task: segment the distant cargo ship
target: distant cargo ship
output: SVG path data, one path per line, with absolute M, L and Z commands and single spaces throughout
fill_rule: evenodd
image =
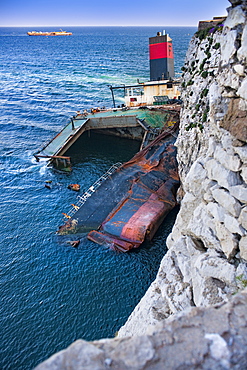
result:
M 72 35 L 72 32 L 63 31 L 61 30 L 62 31 L 50 32 L 46 32 L 38 31 L 40 32 L 34 31 L 28 32 L 26 33 L 30 36 L 65 36 Z

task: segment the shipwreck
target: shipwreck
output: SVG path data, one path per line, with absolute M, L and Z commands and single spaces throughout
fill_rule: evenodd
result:
M 42 158 L 48 159 L 48 164 L 60 170 L 71 171 L 71 158 L 66 156 L 66 152 L 84 133 L 93 130 L 101 134 L 117 136 L 140 141 L 140 151 L 130 160 L 123 164 L 119 163 L 115 164 L 82 195 L 78 195 L 78 201 L 68 213 L 64 214 L 66 220 L 56 233 L 61 235 L 86 233 L 89 239 L 99 244 L 106 244 L 112 248 L 125 252 L 138 247 L 147 239 L 151 239 L 166 216 L 176 206 L 176 192 L 179 185 L 179 180 L 176 157 L 176 149 L 174 145 L 179 127 L 180 95 L 178 88 L 179 81 L 174 79 L 174 63 L 171 38 L 165 32 L 149 39 L 150 55 L 150 82 L 133 85 L 110 86 L 113 100 L 113 109 L 93 108 L 89 111 L 78 112 L 62 130 L 46 145 L 34 154 L 38 161 Z M 118 89 L 124 90 L 125 104 L 116 108 L 114 93 Z
M 178 122 L 170 130 L 166 130 L 144 149 L 136 154 L 131 160 L 121 165 L 116 165 L 93 185 L 88 190 L 83 196 L 79 196 L 77 205 L 67 217 L 70 218 L 57 230 L 60 235 L 86 233 L 89 239 L 99 244 L 106 244 L 113 248 L 124 252 L 138 247 L 147 239 L 151 239 L 166 216 L 176 206 L 176 192 L 179 185 L 179 179 L 176 159 L 175 134 L 178 128 Z

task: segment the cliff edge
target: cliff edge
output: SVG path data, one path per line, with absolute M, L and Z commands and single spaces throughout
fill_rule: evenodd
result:
M 177 142 L 179 170 L 182 184 L 180 191 L 181 207 L 172 231 L 167 240 L 169 250 L 163 259 L 156 279 L 119 333 L 120 337 L 137 334 L 144 334 L 147 326 L 154 325 L 164 319 L 191 306 L 204 307 L 228 301 L 232 294 L 244 288 L 247 282 L 247 118 L 247 1 L 231 1 L 232 7 L 228 9 L 228 16 L 225 22 L 210 29 L 199 31 L 191 40 L 183 69 L 182 96 L 184 104 L 181 114 L 180 132 Z

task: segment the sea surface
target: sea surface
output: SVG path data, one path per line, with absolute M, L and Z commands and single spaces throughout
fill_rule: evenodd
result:
M 152 242 L 146 243 L 138 250 L 123 254 L 93 243 L 83 237 L 79 246 L 76 250 L 66 243 L 68 239 L 56 236 L 57 229 L 63 222 L 62 213 L 66 213 L 76 201 L 77 193 L 67 189 L 69 183 L 79 183 L 83 192 L 114 163 L 128 161 L 138 150 L 140 143 L 128 140 L 97 135 L 86 136 L 71 150 L 74 154 L 72 173 L 67 175 L 59 173 L 47 167 L 45 162 L 36 163 L 33 154 L 58 133 L 76 111 L 101 106 L 112 107 L 109 85 L 129 84 L 149 80 L 148 38 L 161 31 L 162 27 L 69 27 L 66 31 L 72 31 L 74 36 L 60 37 L 28 37 L 25 32 L 35 29 L 19 28 L 0 28 L 0 79 L 1 83 L 0 106 L 0 215 L 1 222 L 0 243 L 0 330 L 1 336 L 0 359 L 0 369 L 31 369 L 54 353 L 64 348 L 77 339 L 93 340 L 113 336 L 124 323 L 155 277 L 161 260 L 166 251 L 165 241 L 176 218 L 177 210 L 173 210 L 159 229 Z M 166 31 L 172 36 L 175 55 L 175 70 L 178 76 L 184 60 L 189 41 L 196 29 L 192 27 L 167 27 Z M 52 181 L 50 190 L 45 187 L 45 181 Z M 37 28 L 36 30 L 59 30 L 56 28 Z M 116 102 L 122 104 L 124 98 L 119 95 Z

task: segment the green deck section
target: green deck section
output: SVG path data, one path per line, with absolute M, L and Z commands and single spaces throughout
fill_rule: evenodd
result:
M 39 153 L 45 156 L 53 156 L 59 153 L 59 152 L 66 142 L 76 134 L 80 128 L 84 126 L 88 119 L 86 118 L 87 119 L 74 120 L 74 130 L 72 126 L 72 122 L 71 122 L 64 127 L 62 131 L 55 136 L 48 144 L 48 145 L 43 148 Z
M 78 115 L 65 126 L 60 133 L 59 133 L 41 150 L 34 155 L 39 156 L 49 156 L 63 155 L 67 149 L 71 146 L 84 131 L 91 129 L 96 129 L 118 127 L 133 127 L 138 126 L 142 123 L 138 122 L 139 119 L 146 126 L 156 127 L 160 128 L 163 127 L 167 119 L 167 114 L 163 111 L 144 109 L 114 109 L 112 110 L 102 111 L 85 115 Z

